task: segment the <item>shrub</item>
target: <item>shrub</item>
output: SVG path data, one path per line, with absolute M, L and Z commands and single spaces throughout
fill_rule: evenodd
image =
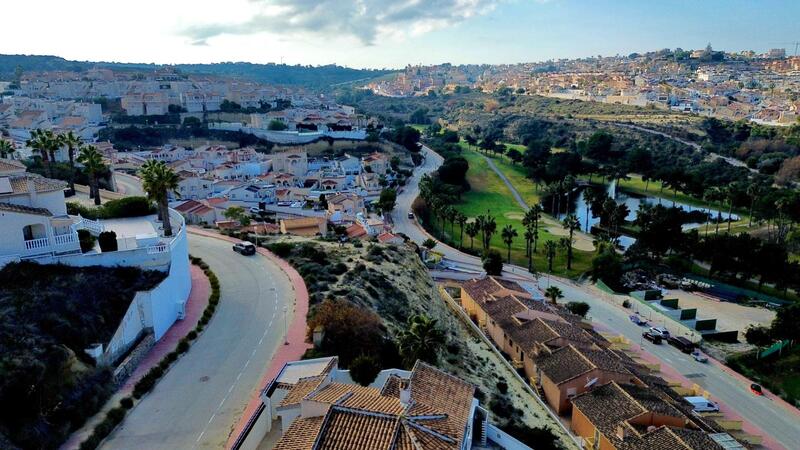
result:
M 84 253 L 91 251 L 94 247 L 96 239 L 89 231 L 81 229 L 83 230 L 78 230 L 79 241 L 81 250 Z
M 631 306 L 631 302 L 627 299 L 623 301 L 622 306 L 625 308 L 630 308 Z
M 501 275 L 503 268 L 503 260 L 502 256 L 498 250 L 491 249 L 484 254 L 483 261 L 483 267 L 487 274 L 488 275 L 498 276 Z
M 193 330 L 189 332 L 186 337 L 191 340 L 193 340 L 197 338 L 197 332 L 194 330 Z
M 106 202 L 102 207 L 102 214 L 103 218 L 115 218 L 138 217 L 154 214 L 156 211 L 155 206 L 146 197 L 132 196 Z
M 121 407 L 122 407 L 126 409 L 131 409 L 133 406 L 133 398 L 129 397 L 126 397 L 122 399 L 121 398 L 120 403 Z
M 568 302 L 565 307 L 572 313 L 584 318 L 590 309 L 590 305 L 584 302 Z
M 508 384 L 504 381 L 498 381 L 496 385 L 498 389 L 498 391 L 502 394 L 506 394 L 508 391 Z
M 268 245 L 267 248 L 276 255 L 282 258 L 288 257 L 291 253 L 294 247 L 293 243 L 281 242 L 277 242 Z
M 180 353 L 184 353 L 188 351 L 189 347 L 189 343 L 185 340 L 181 340 L 178 345 L 176 350 Z
M 351 363 L 349 368 L 350 370 L 350 375 L 353 380 L 363 386 L 367 386 L 374 381 L 381 369 L 376 359 L 370 356 L 362 355 L 355 358 Z
M 105 231 L 100 233 L 98 240 L 99 245 L 102 252 L 110 252 L 118 250 L 117 237 L 115 231 Z
M 120 406 L 121 407 L 115 407 L 108 411 L 106 418 L 113 423 L 116 424 L 120 423 L 124 418 L 126 414 L 126 409 Z

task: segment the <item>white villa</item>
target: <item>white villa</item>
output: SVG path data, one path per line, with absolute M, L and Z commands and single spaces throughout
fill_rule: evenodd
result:
M 151 331 L 156 341 L 161 338 L 175 321 L 183 317 L 186 303 L 191 288 L 186 231 L 183 217 L 170 209 L 170 217 L 173 228 L 173 236 L 164 236 L 161 222 L 157 221 L 155 215 L 129 218 L 97 221 L 67 214 L 64 192 L 66 183 L 25 172 L 25 167 L 17 161 L 0 158 L 0 268 L 11 262 L 30 260 L 44 264 L 58 263 L 74 266 L 130 266 L 165 272 L 168 276 L 153 290 L 137 294 L 111 341 L 102 344 L 91 353 L 97 360 L 112 361 L 135 344 L 142 334 Z M 86 230 L 96 237 L 105 230 L 116 233 L 117 251 L 101 251 L 98 245 L 83 253 L 79 240 L 78 230 Z

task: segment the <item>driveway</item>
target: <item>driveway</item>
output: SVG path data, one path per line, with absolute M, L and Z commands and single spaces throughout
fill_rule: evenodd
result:
M 272 357 L 283 342 L 285 330 L 283 308 L 287 305 L 290 316 L 295 299 L 290 281 L 280 269 L 262 255 L 245 257 L 233 252 L 230 243 L 212 238 L 189 235 L 190 252 L 206 261 L 218 277 L 221 285 L 221 299 L 215 315 L 204 332 L 191 347 L 190 351 L 175 364 L 150 393 L 129 414 L 123 423 L 103 445 L 103 449 L 190 449 L 197 448 L 222 449 L 253 393 L 262 388 L 261 381 Z
M 144 196 L 145 194 L 141 180 L 137 177 L 122 172 L 116 171 L 114 173 L 114 179 L 116 186 L 116 191 L 127 196 Z

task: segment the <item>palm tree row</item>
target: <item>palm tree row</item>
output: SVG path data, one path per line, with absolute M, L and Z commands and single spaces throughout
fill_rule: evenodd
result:
M 9 140 L 0 139 L 0 158 L 10 158 L 15 154 L 16 150 L 13 144 Z
M 69 186 L 73 193 L 75 188 L 74 181 L 76 154 L 82 147 L 82 140 L 71 131 L 61 134 L 57 134 L 50 130 L 36 129 L 31 132 L 31 138 L 25 142 L 41 159 L 46 173 L 49 178 L 53 176 L 51 164 L 56 162 L 56 152 L 63 147 L 66 147 L 68 152 L 68 160 L 70 169 L 69 174 Z
M 89 197 L 94 199 L 94 205 L 101 205 L 101 200 L 99 190 L 99 177 L 102 172 L 106 170 L 106 165 L 104 164 L 102 154 L 92 145 L 81 146 L 77 161 L 82 164 L 89 178 L 90 184 L 89 189 Z

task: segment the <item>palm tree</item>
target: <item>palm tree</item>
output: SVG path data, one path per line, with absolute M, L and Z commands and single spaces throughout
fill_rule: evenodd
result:
M 463 248 L 463 242 L 464 228 L 467 221 L 467 216 L 459 211 L 456 211 L 456 215 L 455 220 L 459 225 L 460 227 L 460 235 L 459 244 L 460 248 Z
M 580 223 L 578 219 L 573 213 L 565 217 L 562 223 L 563 227 L 569 231 L 569 235 L 567 251 L 567 270 L 571 269 L 571 263 L 573 255 L 572 246 L 573 238 L 575 230 L 580 228 Z
M 568 254 L 571 253 L 572 245 L 571 246 L 572 242 L 568 237 L 561 237 L 558 241 L 558 246 L 567 252 Z M 567 270 L 571 269 L 570 261 L 568 256 L 566 267 L 565 269 Z
M 536 251 L 536 243 L 538 236 L 538 228 L 543 208 L 539 204 L 535 204 L 525 213 L 522 222 L 526 229 L 532 232 L 532 237 L 530 241 L 526 236 L 526 256 L 531 256 L 531 253 Z
M 482 228 L 483 238 L 483 247 L 485 251 L 489 249 L 491 239 L 497 228 L 497 224 L 495 218 L 491 216 L 487 215 L 484 220 Z
M 75 188 L 74 186 L 75 160 L 75 151 L 81 147 L 82 143 L 81 139 L 73 133 L 73 130 L 66 133 L 59 135 L 59 137 L 61 144 L 67 147 L 68 153 L 68 160 L 70 168 L 69 183 L 70 190 L 74 192 Z
M 545 296 L 550 299 L 551 303 L 555 305 L 559 299 L 564 298 L 563 292 L 556 286 L 549 286 L 545 291 Z
M 727 229 L 727 233 L 730 234 L 732 221 L 731 217 L 734 200 L 737 193 L 734 186 L 729 186 L 724 189 L 725 198 L 728 202 L 728 206 Z
M 465 230 L 466 234 L 470 237 L 470 249 L 472 250 L 474 247 L 474 237 L 477 236 L 480 231 L 477 221 L 473 221 L 466 224 L 466 228 Z
M 554 241 L 548 241 L 544 242 L 545 254 L 548 260 L 548 271 L 552 273 L 553 269 L 553 262 L 556 255 L 558 244 Z
M 533 273 L 533 253 L 531 250 L 531 242 L 535 242 L 537 236 L 535 231 L 531 228 L 527 228 L 524 234 L 524 237 L 526 241 L 526 248 L 528 260 L 528 268 L 529 272 Z
M 89 145 L 81 147 L 77 161 L 83 165 L 90 179 L 90 187 L 89 196 L 94 199 L 94 205 L 101 205 L 101 200 L 99 192 L 99 175 L 106 169 L 106 165 L 103 163 L 102 154 L 94 146 Z
M 760 184 L 756 182 L 752 182 L 747 188 L 746 193 L 750 197 L 749 220 L 748 227 L 752 226 L 752 222 L 754 205 L 756 200 L 762 193 L 762 188 Z
M 43 166 L 48 177 L 52 177 L 52 169 L 50 165 L 55 159 L 55 153 L 61 146 L 60 141 L 56 135 L 50 130 L 37 129 L 30 132 L 31 138 L 26 141 L 26 145 L 31 148 L 41 157 Z
M 437 325 L 437 320 L 424 315 L 414 315 L 408 319 L 406 328 L 399 333 L 398 338 L 398 344 L 401 357 L 402 356 L 407 367 L 411 367 L 417 360 L 421 360 L 431 363 L 436 363 L 439 351 L 441 347 L 445 342 L 445 334 Z
M 502 229 L 501 234 L 503 241 L 507 246 L 507 258 L 509 265 L 511 262 L 510 255 L 511 247 L 513 243 L 514 238 L 518 236 L 518 233 L 514 227 L 510 224 L 508 224 Z
M 16 151 L 14 145 L 9 141 L 0 138 L 0 157 L 5 158 L 11 158 Z
M 172 236 L 172 229 L 169 216 L 168 199 L 168 194 L 171 192 L 178 196 L 177 188 L 180 178 L 171 168 L 161 161 L 149 160 L 142 167 L 140 171 L 144 189 L 147 193 L 149 198 L 158 205 L 163 226 L 165 237 Z

